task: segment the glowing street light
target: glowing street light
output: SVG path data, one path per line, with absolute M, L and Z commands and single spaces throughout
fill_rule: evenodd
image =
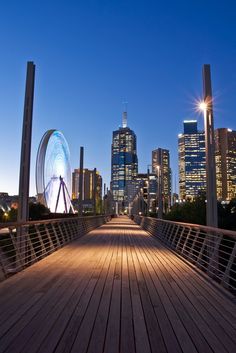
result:
M 198 108 L 200 108 L 198 109 L 204 112 L 207 110 L 207 103 L 203 101 L 199 102 Z
M 212 100 L 211 76 L 210 69 L 210 65 L 203 65 L 203 92 L 204 100 L 201 102 L 199 102 L 198 108 L 204 112 L 204 121 L 205 139 L 206 161 L 206 197 L 207 201 L 206 208 L 206 220 L 207 226 L 218 227 L 217 207 L 216 188 L 216 179 L 215 156 L 214 129 L 213 109 Z
M 158 185 L 157 191 L 158 207 L 158 218 L 161 219 L 162 219 L 163 215 L 162 194 L 161 175 L 161 166 L 159 165 L 156 166 L 158 180 L 157 187 Z
M 149 164 L 147 166 L 147 217 L 149 217 L 150 213 L 150 171 L 149 167 L 153 167 L 151 166 L 153 165 Z

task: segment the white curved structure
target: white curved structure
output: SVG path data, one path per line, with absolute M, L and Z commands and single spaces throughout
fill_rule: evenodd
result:
M 71 202 L 71 177 L 70 154 L 68 144 L 62 133 L 57 130 L 48 130 L 43 136 L 38 149 L 36 165 L 36 187 L 39 201 L 49 208 L 51 212 L 62 213 L 69 213 L 70 211 L 74 211 Z

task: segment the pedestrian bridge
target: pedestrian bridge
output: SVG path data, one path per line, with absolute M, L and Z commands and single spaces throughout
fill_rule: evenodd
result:
M 21 256 L 17 261 L 15 242 L 11 248 L 11 261 L 7 268 L 6 250 L 1 252 L 2 275 L 8 277 L 0 283 L 0 352 L 16 353 L 31 353 L 36 352 L 117 353 L 200 352 L 204 353 L 211 352 L 236 352 L 236 311 L 235 298 L 232 292 L 227 290 L 187 259 L 181 256 L 168 246 L 135 223 L 127 217 L 117 217 L 61 247 L 61 240 L 63 236 L 68 240 L 71 233 L 69 228 L 60 224 L 60 236 L 55 231 L 59 226 L 50 224 L 42 230 L 43 224 L 35 225 L 34 231 L 41 246 L 35 244 L 35 238 L 31 238 L 31 245 L 25 251 L 25 260 L 30 257 L 32 265 L 28 267 L 23 267 Z M 9 272 L 14 270 L 13 262 L 24 269 L 9 278 Z M 181 230 L 182 234 L 186 233 L 181 249 L 188 244 L 190 233 Z M 43 255 L 54 246 L 58 249 L 47 256 Z M 49 239 L 50 232 L 56 236 L 46 243 L 45 238 Z M 83 225 L 84 232 L 91 230 Z M 42 259 L 36 262 L 37 255 Z M 5 246 L 9 245 L 5 237 Z M 72 231 L 76 229 L 73 223 Z M 11 235 L 13 241 L 14 232 Z

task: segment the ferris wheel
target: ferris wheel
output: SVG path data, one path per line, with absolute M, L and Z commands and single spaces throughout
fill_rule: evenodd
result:
M 71 177 L 70 154 L 68 145 L 66 140 L 61 132 L 57 130 L 48 130 L 43 136 L 39 146 L 36 164 L 36 187 L 39 201 L 49 208 L 51 212 L 60 213 L 64 213 L 75 212 L 71 201 Z

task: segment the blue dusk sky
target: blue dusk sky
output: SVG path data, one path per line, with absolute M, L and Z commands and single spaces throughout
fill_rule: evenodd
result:
M 121 125 L 123 99 L 128 100 L 128 126 L 136 132 L 139 163 L 139 172 L 145 172 L 151 160 L 151 151 L 158 147 L 170 149 L 172 173 L 178 178 L 178 167 L 177 136 L 182 130 L 183 119 L 198 119 L 199 128 L 203 128 L 202 116 L 194 111 L 194 101 L 202 95 L 201 71 L 204 63 L 211 64 L 213 91 L 215 98 L 215 127 L 228 127 L 236 130 L 236 1 L 202 0 L 179 1 L 123 0 L 101 0 L 65 1 L 36 0 L 26 1 L 10 0 L 0 2 L 0 130 L 1 142 L 0 165 L 0 191 L 18 194 L 18 185 L 22 122 L 26 66 L 26 62 L 32 60 L 36 65 L 35 95 L 31 163 L 31 179 L 30 194 L 35 196 L 35 164 L 37 151 L 40 140 L 45 131 L 49 129 L 57 129 L 62 131 L 70 146 L 72 170 L 79 166 L 79 147 L 85 146 L 85 167 L 98 169 L 108 185 L 110 181 L 111 150 L 112 132 Z

